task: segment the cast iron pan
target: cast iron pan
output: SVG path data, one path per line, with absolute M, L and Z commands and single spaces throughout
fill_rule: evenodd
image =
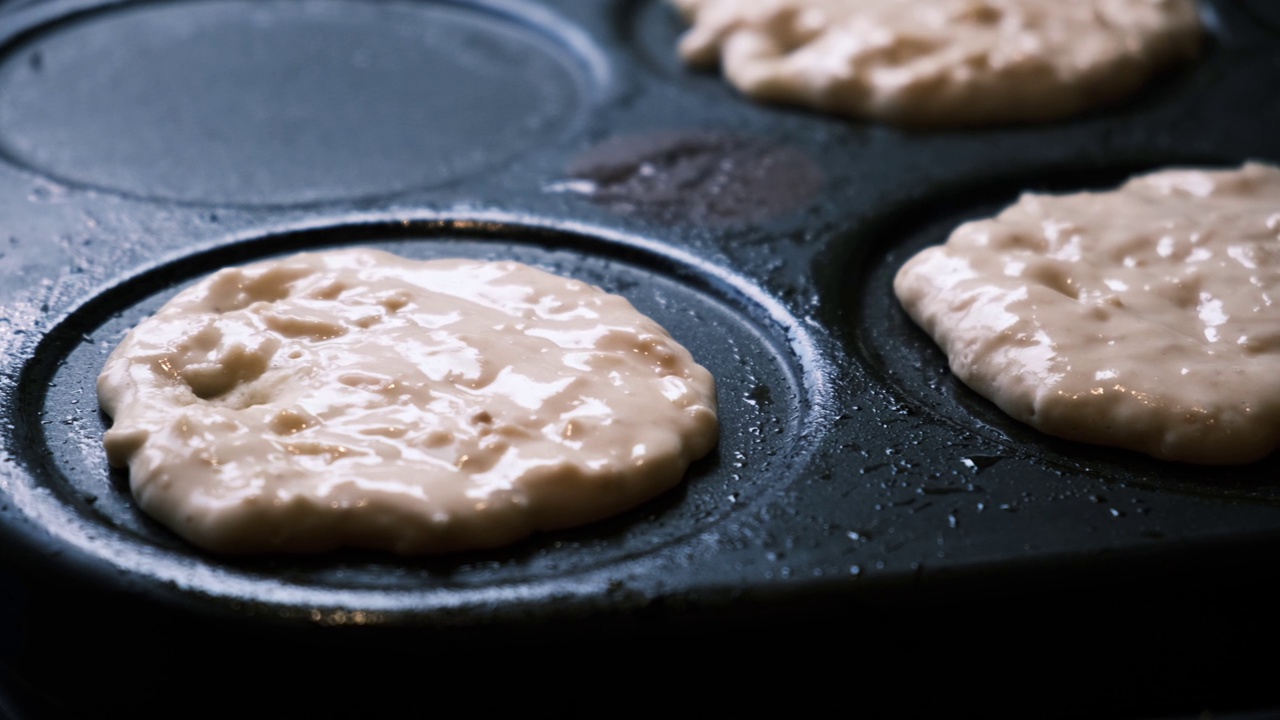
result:
M 662 709 L 700 697 L 716 708 L 836 701 L 1013 712 L 1020 692 L 1034 692 L 1036 715 L 1171 715 L 1264 706 L 1275 701 L 1274 661 L 1253 659 L 1277 639 L 1273 558 L 1280 541 L 1280 458 L 1237 468 L 1196 468 L 1052 439 L 1014 422 L 949 376 L 943 356 L 895 304 L 889 280 L 908 255 L 1027 191 L 1109 187 L 1133 173 L 1173 164 L 1236 165 L 1247 159 L 1280 161 L 1280 27 L 1268 3 L 1204 2 L 1212 37 L 1204 55 L 1118 105 L 1049 125 L 916 132 L 746 102 L 713 73 L 685 70 L 673 52 L 681 21 L 659 0 L 399 0 L 52 0 L 0 3 L 0 657 L 0 713 L 23 717 L 240 712 L 255 692 L 273 710 L 423 714 L 452 696 L 481 706 L 567 711 Z M 123 473 L 106 467 L 94 383 L 105 357 L 129 328 L 190 282 L 217 268 L 305 249 L 370 245 L 414 257 L 513 258 L 623 294 L 673 332 L 717 376 L 723 431 L 717 451 L 693 467 L 682 487 L 615 519 L 486 552 L 417 560 L 350 551 L 311 557 L 223 558 L 196 550 L 136 510 Z

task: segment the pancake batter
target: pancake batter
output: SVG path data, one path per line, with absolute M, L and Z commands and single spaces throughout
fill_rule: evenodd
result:
M 132 331 L 108 359 L 97 384 L 102 408 L 115 419 L 104 443 L 112 465 L 129 465 L 132 492 L 144 510 L 185 538 L 216 553 L 309 552 L 349 546 L 413 554 L 496 547 L 542 530 L 587 523 L 628 509 L 678 484 L 689 463 L 712 450 L 718 435 L 713 378 L 666 331 L 616 294 L 516 263 L 466 260 L 413 261 L 375 250 L 354 249 L 299 255 L 222 270 L 182 292 Z
M 1194 0 L 770 0 L 672 0 L 692 26 L 680 41 L 679 50 L 686 63 L 707 66 L 718 60 L 732 85 L 756 100 L 801 105 L 840 115 L 914 125 L 947 126 L 1053 120 L 1129 96 L 1159 70 L 1198 53 L 1202 32 Z
M 1074 440 L 1134 449 L 1158 458 L 1208 464 L 1248 463 L 1269 455 L 1280 443 L 1280 168 L 1253 163 L 1234 170 L 1169 170 L 1138 177 L 1112 192 L 1052 196 L 1028 194 L 994 218 L 963 224 L 944 245 L 928 248 L 909 260 L 896 276 L 894 289 L 905 310 L 944 348 L 956 377 L 1015 417 L 1047 433 Z

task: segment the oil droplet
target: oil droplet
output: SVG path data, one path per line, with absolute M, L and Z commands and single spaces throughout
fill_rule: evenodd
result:
M 967 468 L 976 473 L 993 465 L 1004 458 L 1001 456 L 994 456 L 974 455 L 967 457 L 961 458 L 961 463 Z
M 766 385 L 762 384 L 756 384 L 746 395 L 746 400 L 753 405 L 762 406 L 766 406 L 772 404 L 772 397 L 770 388 Z

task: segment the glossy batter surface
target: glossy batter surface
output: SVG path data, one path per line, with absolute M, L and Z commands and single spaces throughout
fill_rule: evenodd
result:
M 909 260 L 896 276 L 894 289 L 904 308 L 944 349 L 956 376 L 1016 418 L 1050 434 L 1080 441 L 1131 448 L 1159 458 L 1209 464 L 1245 463 L 1263 458 L 1280 445 L 1280 168 L 1249 163 L 1236 171 L 1170 170 L 1137 177 L 1115 191 L 1054 196 L 1028 194 L 994 218 L 961 225 L 944 245 L 928 248 Z
M 712 450 L 718 435 L 713 378 L 666 331 L 619 296 L 517 263 L 463 260 L 413 261 L 375 250 L 357 249 L 298 255 L 220 271 L 181 293 L 133 330 L 109 358 L 97 383 L 101 405 L 115 420 L 104 441 L 112 465 L 129 465 L 132 493 L 145 511 L 193 543 L 217 552 L 305 552 L 352 546 L 411 554 L 495 547 L 535 532 L 595 521 L 640 503 L 679 483 L 689 463 Z
M 678 45 L 682 57 L 691 64 L 709 65 L 719 61 L 727 78 L 741 91 L 758 100 L 803 105 L 831 113 L 916 125 L 966 125 L 1060 118 L 1129 95 L 1162 67 L 1197 54 L 1202 32 L 1193 0 L 814 0 L 672 0 L 692 26 Z

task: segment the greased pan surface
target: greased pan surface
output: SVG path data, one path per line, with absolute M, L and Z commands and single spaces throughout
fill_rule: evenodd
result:
M 1141 712 L 1274 701 L 1265 666 L 1242 659 L 1275 640 L 1271 559 L 1280 539 L 1279 458 L 1236 469 L 1184 466 L 1048 438 L 1013 421 L 950 377 L 943 356 L 896 305 L 889 282 L 901 262 L 966 219 L 995 211 L 1023 191 L 1110 187 L 1132 173 L 1168 165 L 1280 161 L 1280 32 L 1266 3 L 1204 2 L 1211 40 L 1205 54 L 1122 104 L 1051 125 L 921 132 L 748 103 L 714 74 L 685 70 L 673 52 L 682 23 L 665 2 L 591 0 L 452 2 L 321 0 L 54 1 L 0 4 L 0 489 L 0 654 L 10 714 L 57 715 L 113 707 L 153 713 L 193 691 L 192 674 L 213 673 L 212 649 L 248 648 L 238 671 L 266 689 L 277 676 L 314 679 L 339 659 L 437 652 L 413 665 L 376 666 L 401 681 L 427 667 L 461 683 L 468 662 L 504 657 L 574 658 L 598 690 L 625 684 L 603 668 L 643 648 L 686 670 L 715 665 L 768 674 L 842 647 L 850 674 L 931 685 L 973 677 L 970 649 L 1000 648 L 999 678 L 1039 692 L 1053 708 Z M 366 244 L 422 259 L 455 256 L 515 259 L 618 291 L 673 332 L 717 378 L 723 428 L 719 447 L 676 490 L 620 517 L 490 552 L 418 560 L 363 553 L 229 560 L 198 551 L 140 513 L 129 498 L 126 474 L 107 468 L 93 383 L 105 357 L 128 329 L 184 286 L 216 268 L 294 251 Z M 140 692 L 113 658 L 126 645 L 146 653 L 163 692 Z M 415 693 L 393 683 L 343 702 L 400 704 Z M 329 707 L 335 693 L 289 698 L 296 708 Z M 1086 670 L 1063 659 L 1081 648 L 1095 651 Z M 735 691 L 719 701 L 754 706 L 754 694 Z M 236 704 L 231 690 L 209 703 Z

